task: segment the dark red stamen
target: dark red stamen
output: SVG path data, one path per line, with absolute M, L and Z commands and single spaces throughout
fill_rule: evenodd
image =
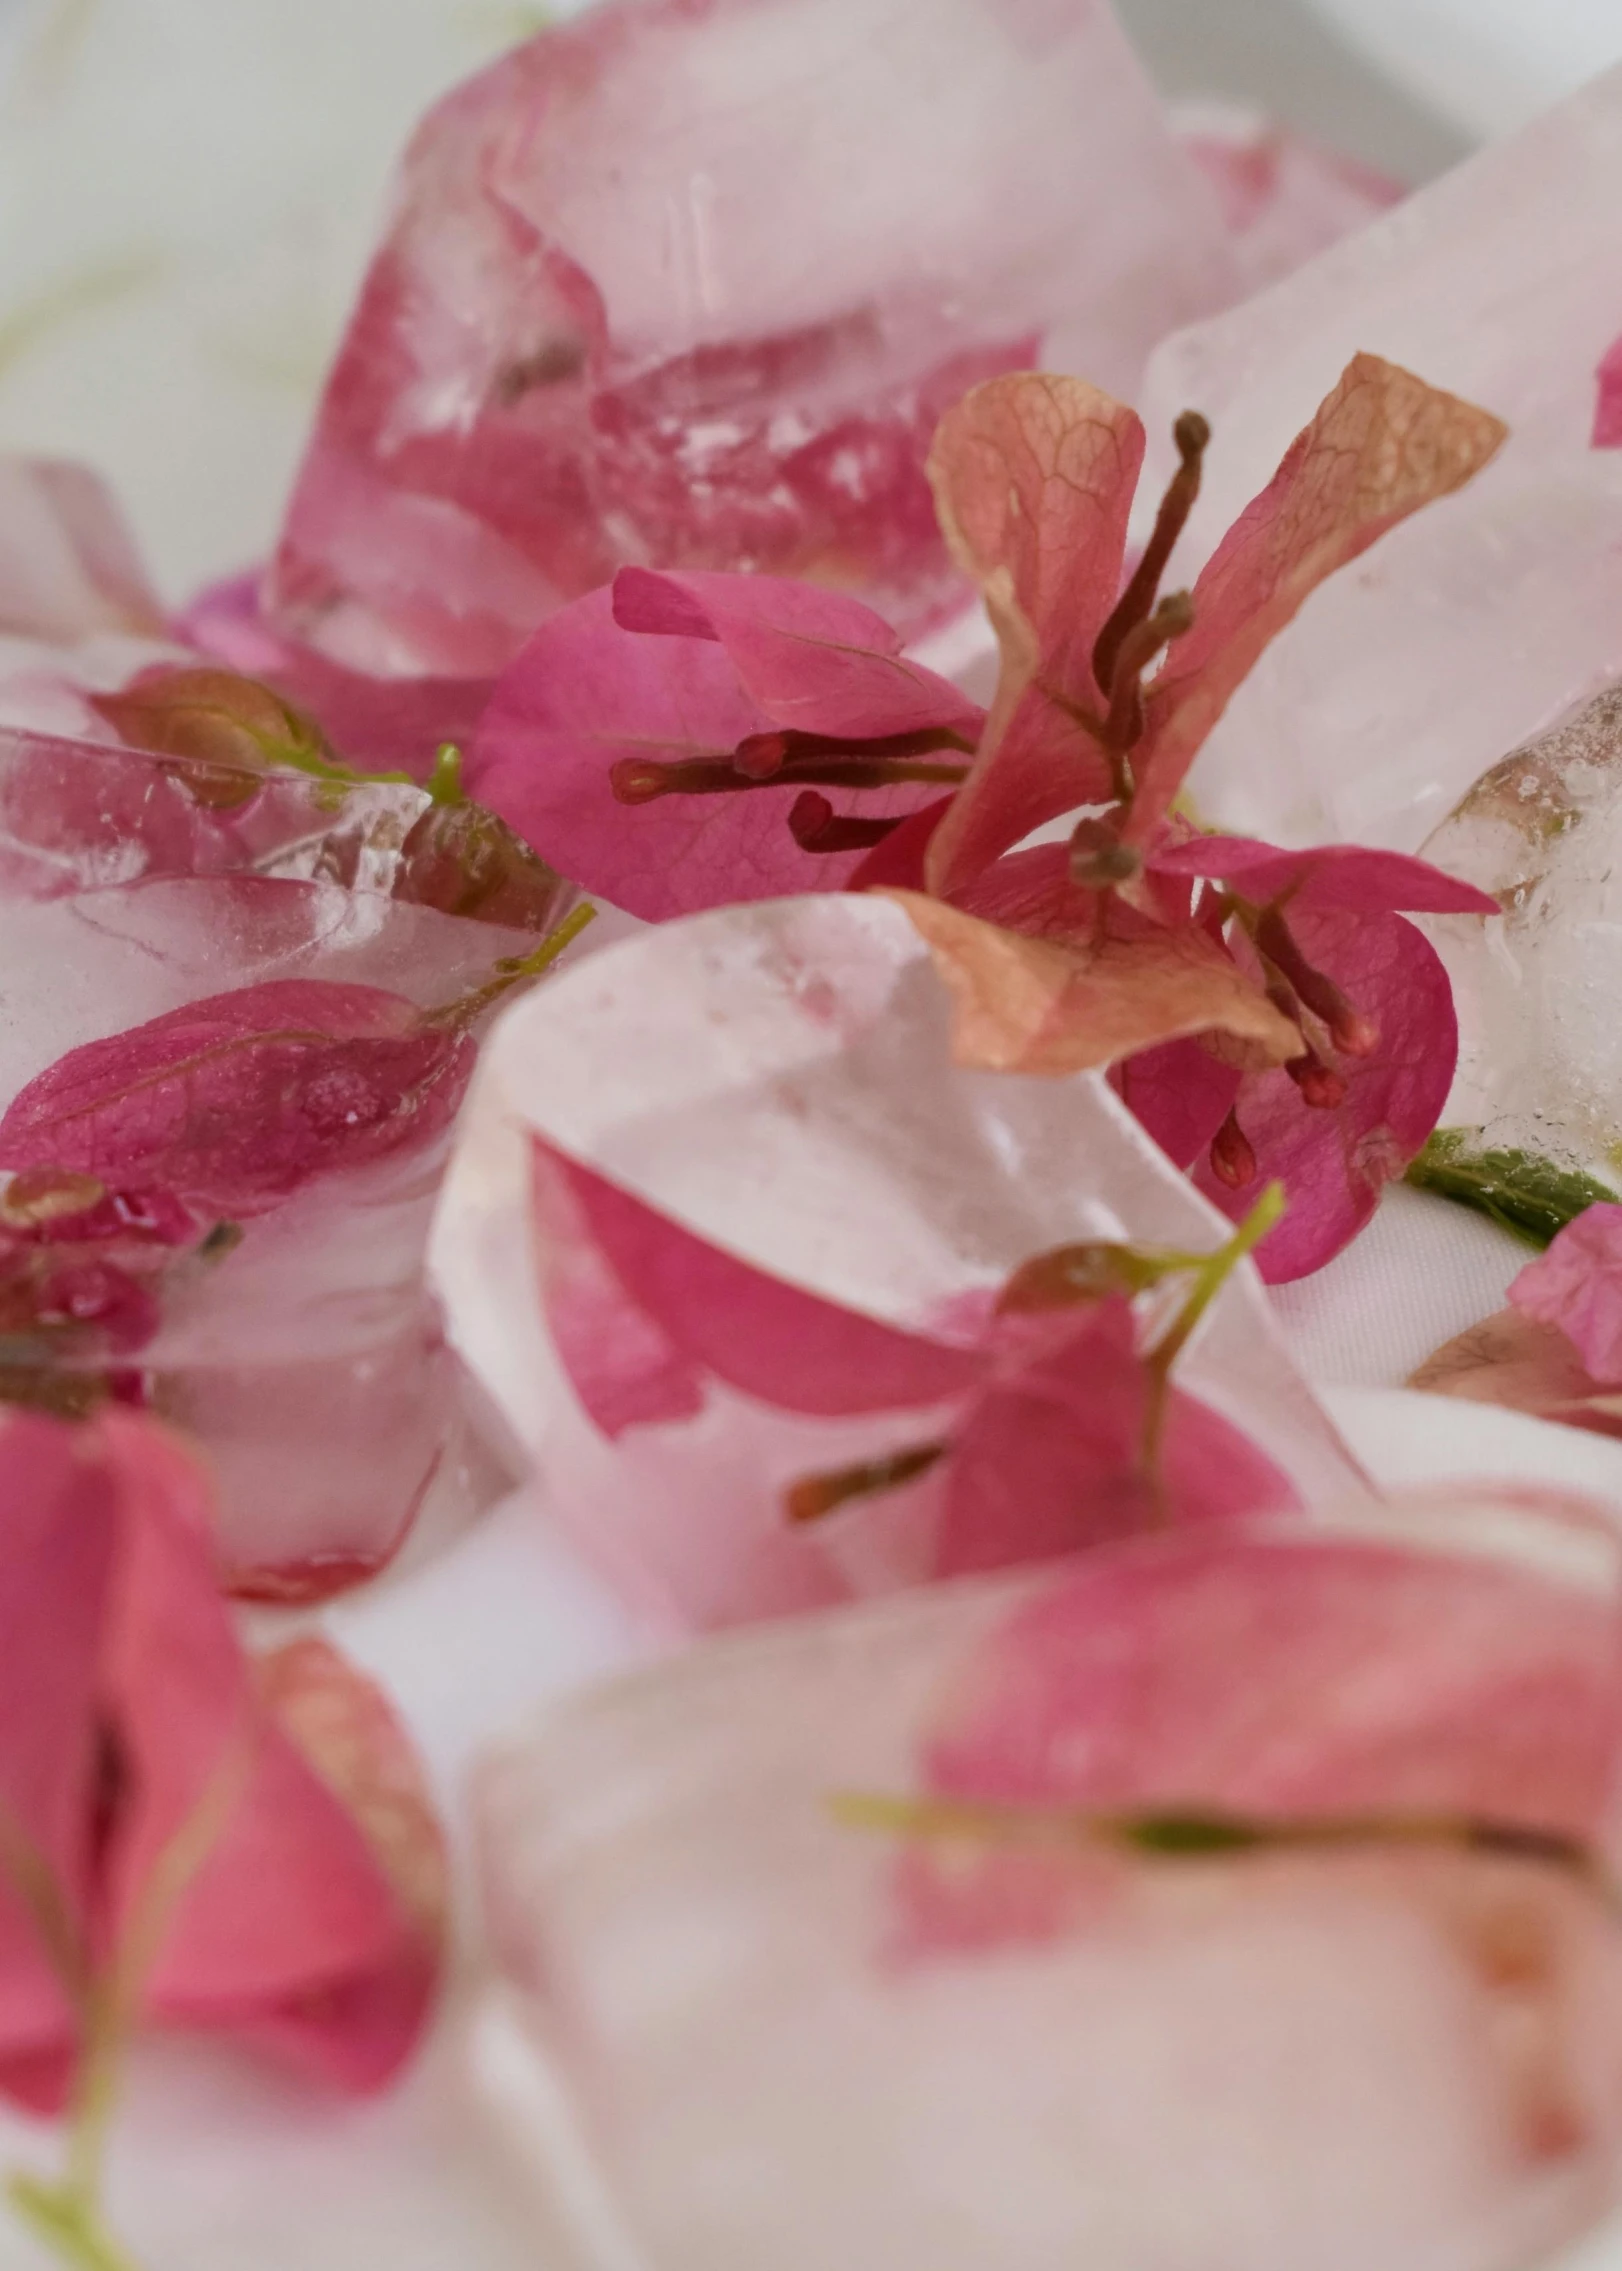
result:
M 1111 698 L 1126 639 L 1152 613 L 1161 578 L 1200 491 L 1204 451 L 1210 442 L 1210 425 L 1200 413 L 1189 411 L 1175 421 L 1174 438 L 1182 463 L 1166 489 L 1149 543 L 1133 575 L 1095 643 L 1092 659 L 1094 678 L 1105 698 Z
M 837 814 L 827 797 L 814 790 L 806 790 L 796 800 L 787 819 L 790 831 L 800 848 L 815 855 L 870 849 L 885 840 L 901 823 L 900 818 L 872 819 Z
M 1310 1049 L 1305 1054 L 1288 1062 L 1284 1068 L 1300 1092 L 1304 1103 L 1311 1108 L 1327 1110 L 1337 1109 L 1346 1100 L 1347 1082 Z
M 1175 593 L 1160 602 L 1152 614 L 1128 633 L 1120 648 L 1103 735 L 1105 750 L 1123 761 L 1118 770 L 1118 793 L 1130 794 L 1131 782 L 1123 759 L 1142 737 L 1145 723 L 1145 693 L 1142 681 L 1145 670 L 1173 640 L 1188 633 L 1194 621 L 1191 599 L 1187 593 Z
M 759 787 L 816 785 L 860 789 L 913 782 L 958 785 L 967 776 L 967 765 L 921 761 L 948 750 L 970 755 L 973 748 L 962 736 L 941 728 L 850 742 L 792 731 L 747 736 L 734 752 L 670 761 L 622 759 L 610 769 L 610 786 L 617 801 L 635 806 L 672 794 L 726 794 Z
M 789 1520 L 797 1526 L 817 1522 L 853 1500 L 887 1492 L 931 1470 L 947 1453 L 949 1445 L 935 1444 L 904 1451 L 838 1472 L 810 1476 L 789 1487 L 784 1501 Z
M 1213 1172 L 1226 1187 L 1235 1191 L 1247 1188 L 1257 1180 L 1259 1169 L 1254 1149 L 1239 1123 L 1236 1112 L 1231 1110 L 1212 1143 L 1209 1156 Z
M 1289 984 L 1302 1005 L 1323 1023 L 1334 1046 L 1344 1054 L 1363 1059 L 1373 1054 L 1379 1043 L 1379 1023 L 1354 1008 L 1334 982 L 1307 962 L 1278 907 L 1268 907 L 1255 922 L 1253 933 L 1257 946 Z

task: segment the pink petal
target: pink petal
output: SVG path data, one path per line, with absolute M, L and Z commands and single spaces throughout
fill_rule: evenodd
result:
M 594 1426 L 613 1441 L 633 1427 L 694 1417 L 703 1407 L 705 1391 L 701 1367 L 679 1347 L 664 1326 L 627 1291 L 593 1232 L 575 1182 L 579 1172 L 563 1155 L 537 1138 L 532 1140 L 532 1201 L 537 1266 L 547 1326 L 566 1374 Z
M 1223 1519 L 1300 1504 L 1287 1478 L 1238 1430 L 1182 1391 L 1172 1391 L 1157 1477 L 1145 1472 L 1144 1445 L 1149 1409 L 1149 1377 L 1134 1348 L 1134 1325 L 1127 1305 L 1117 1299 L 1083 1318 L 1066 1342 L 1024 1366 L 1005 1370 L 952 1440 L 940 1539 L 939 1575 L 954 1576 L 1050 1558 L 1169 1524 Z
M 1429 1548 L 1223 1529 L 1089 1557 L 997 1629 L 958 1675 L 922 1756 L 926 1789 L 955 1800 L 1107 1813 L 1164 1810 L 1282 1820 L 1385 1816 L 1495 1821 L 1587 1841 L 1604 1835 L 1616 1782 L 1622 1726 L 1622 1653 L 1606 1593 L 1541 1577 L 1532 1567 Z M 1100 1858 L 987 1849 L 948 1876 L 926 1849 L 906 1857 L 902 1891 L 923 1948 L 1044 1940 L 1083 1926 L 1098 1906 Z
M 841 887 L 863 859 L 860 852 L 818 857 L 801 850 L 786 824 L 799 790 L 769 785 L 713 795 L 674 795 L 631 807 L 614 798 L 609 770 L 619 760 L 726 756 L 748 737 L 772 731 L 779 721 L 745 693 L 729 653 L 717 640 L 631 633 L 615 622 L 613 591 L 604 589 L 551 617 L 503 677 L 485 715 L 467 771 L 470 792 L 511 824 L 550 864 L 634 914 L 655 921 L 720 903 Z M 939 798 L 939 785 L 903 786 L 862 795 L 863 814 L 890 817 Z
M 1262 1181 L 1282 1180 L 1288 1196 L 1288 1213 L 1257 1250 L 1257 1264 L 1269 1284 L 1305 1277 L 1335 1256 L 1370 1219 L 1385 1184 L 1401 1175 L 1435 1128 L 1451 1086 L 1458 1050 L 1457 1022 L 1446 971 L 1426 939 L 1399 915 L 1307 914 L 1291 918 L 1291 931 L 1308 962 L 1331 979 L 1358 1010 L 1378 1021 L 1379 1041 L 1373 1055 L 1360 1059 L 1328 1052 L 1328 1060 L 1346 1084 L 1346 1099 L 1337 1109 L 1310 1108 L 1285 1071 L 1246 1076 L 1236 1106 L 1239 1123 L 1256 1153 L 1258 1184 L 1238 1191 L 1226 1187 L 1205 1161 L 1194 1170 L 1197 1186 L 1235 1221 L 1247 1212 Z
M 447 1896 L 443 1837 L 426 1795 L 421 1767 L 383 1693 L 323 1640 L 289 1642 L 257 1666 L 257 1687 L 270 1715 L 253 1784 L 177 1919 L 174 1968 L 154 1989 L 164 2017 L 200 2027 L 224 2026 L 344 2090 L 366 2095 L 390 2082 L 423 2029 L 437 1982 Z M 306 1984 L 313 1973 L 325 1983 L 319 1997 Z
M 75 1433 L 44 1417 L 11 1411 L 0 1418 L 0 1662 L 0 1799 L 8 1824 L 8 1845 L 20 1840 L 44 1868 L 46 1894 L 69 1935 L 82 1930 L 87 1899 L 86 1805 L 92 1786 L 99 1643 L 114 1572 L 118 1528 L 114 1492 L 104 1464 L 81 1457 Z M 72 2006 L 37 1919 L 27 1904 L 17 1860 L 10 1852 L 0 1875 L 0 2090 L 35 2111 L 60 2111 L 71 2081 Z
M 502 668 L 547 612 L 602 583 L 625 561 L 803 576 L 863 595 L 912 636 L 963 597 L 934 521 L 922 466 L 937 419 L 974 382 L 1036 359 L 1043 336 L 1062 327 L 1068 354 L 1124 392 L 1165 330 L 1237 292 L 1227 241 L 1111 12 L 1076 0 L 1016 18 L 990 0 L 952 0 L 927 21 L 903 0 L 787 0 L 763 49 L 753 0 L 659 1 L 558 24 L 453 92 L 426 119 L 407 154 L 389 224 L 338 357 L 277 555 L 272 604 L 285 626 L 354 666 L 470 671 Z M 682 201 L 700 174 L 712 186 L 700 221 Z M 1073 225 L 1072 216 L 1107 210 L 1109 229 Z
M 1495 454 L 1507 430 L 1497 418 L 1372 355 L 1357 355 L 1288 453 L 1269 487 L 1250 504 L 1203 568 L 1193 591 L 1195 627 L 1173 645 L 1151 695 L 1145 739 L 1133 756 L 1140 786 L 1130 831 L 1139 842 L 1171 805 L 1189 766 L 1241 681 L 1318 585 L 1403 519 L 1465 484 Z
M 431 1024 L 406 998 L 370 987 L 280 980 L 191 1003 L 129 1031 L 78 1047 L 20 1090 L 0 1118 L 0 1164 L 15 1170 L 44 1164 L 96 1176 L 113 1185 L 152 1181 L 227 1215 L 252 1213 L 278 1201 L 313 1176 L 382 1157 L 407 1145 L 427 1144 L 449 1126 L 473 1068 L 474 1044 L 453 1026 Z
M 1170 1042 L 1126 1059 L 1111 1069 L 1111 1084 L 1137 1119 L 1176 1166 L 1186 1170 L 1204 1155 L 1237 1101 L 1243 1075 L 1238 1068 L 1219 1059 L 1197 1037 Z
M 780 727 L 862 742 L 938 728 L 959 733 L 973 746 L 984 724 L 984 713 L 949 681 L 904 659 L 899 635 L 874 611 L 839 593 L 779 578 L 709 573 L 674 575 L 622 568 L 613 585 L 613 619 L 625 631 L 714 640 L 726 648 L 744 692 Z
M 1238 837 L 1208 836 L 1151 855 L 1156 873 L 1214 878 L 1233 885 L 1240 896 L 1258 906 L 1287 899 L 1292 920 L 1296 911 L 1377 913 L 1399 911 L 1495 915 L 1501 911 L 1497 899 L 1421 860 L 1397 853 L 1350 845 L 1331 845 L 1294 853 Z
M 1216 104 L 1182 105 L 1178 121 L 1186 147 L 1218 195 L 1235 250 L 1254 292 L 1265 287 L 1404 198 L 1403 185 L 1266 120 Z
M 1597 397 L 1591 445 L 1597 449 L 1622 448 L 1622 337 L 1607 350 L 1600 363 L 1596 375 Z
M 867 853 L 846 880 L 845 888 L 855 891 L 888 887 L 922 891 L 925 887 L 925 866 L 929 843 L 953 803 L 950 794 L 908 816 L 874 848 Z
M 774 1278 L 695 1235 L 599 1175 L 554 1153 L 592 1236 L 622 1287 L 680 1355 L 715 1378 L 782 1410 L 827 1417 L 931 1405 L 963 1394 L 983 1375 L 984 1361 L 977 1354 L 903 1333 Z
M 942 424 L 930 462 L 941 518 L 955 555 L 982 587 L 1003 649 L 1002 678 L 978 761 L 931 846 L 928 871 L 932 890 L 949 893 L 1044 821 L 1108 794 L 1108 773 L 1095 741 L 1044 697 L 1043 688 L 1097 708 L 1090 656 L 1120 586 L 1129 513 L 1144 452 L 1144 431 L 1134 412 L 1081 381 L 1033 374 L 993 382 L 968 397 Z
M 1524 1268 L 1510 1288 L 1509 1300 L 1523 1315 L 1559 1330 L 1576 1350 L 1592 1380 L 1606 1387 L 1622 1386 L 1622 1206 L 1601 1203 L 1589 1207 L 1556 1236 L 1544 1255 Z
M 118 506 L 99 476 L 86 467 L 68 461 L 0 457 L 0 633 L 67 643 L 107 632 L 160 636 L 164 615 Z
M 43 1419 L 10 1419 L 0 1431 L 8 1521 L 0 1534 L 1 1596 L 21 1621 L 0 1667 L 0 1684 L 27 1677 L 27 1707 L 5 1716 L 19 1746 L 13 1765 L 0 1747 L 0 1787 L 48 1873 L 45 1894 L 103 1979 L 135 1931 L 157 1934 L 142 2009 L 162 2020 L 302 2041 L 310 2060 L 347 2088 L 374 2088 L 396 2068 L 420 2028 L 438 1959 L 432 1932 L 408 1910 L 344 1806 L 267 1722 L 216 1583 L 211 1495 L 202 1469 L 178 1441 L 147 1421 L 116 1414 L 77 1430 Z M 59 2103 L 70 2072 L 75 2021 L 60 2003 L 51 2011 L 28 1983 L 40 1952 L 19 1947 L 11 1908 L 0 1905 L 0 2082 L 35 2105 Z

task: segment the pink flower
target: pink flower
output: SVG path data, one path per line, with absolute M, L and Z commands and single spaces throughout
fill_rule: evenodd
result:
M 1289 1201 L 1284 1219 L 1258 1252 L 1258 1265 L 1268 1282 L 1288 1282 L 1323 1267 L 1371 1218 L 1385 1184 L 1403 1172 L 1431 1134 L 1444 1108 L 1457 1061 L 1458 1029 L 1447 973 L 1427 940 L 1397 910 L 1493 915 L 1497 904 L 1478 891 L 1404 855 L 1341 846 L 1288 854 L 1241 839 L 1213 837 L 1152 853 L 1152 872 L 1219 882 L 1235 910 L 1227 930 L 1235 952 L 1277 1009 L 1297 1023 L 1302 1050 L 1280 1069 L 1245 1069 L 1238 1074 L 1231 1105 L 1195 1175 L 1202 1190 L 1237 1220 L 1257 1179 L 1281 1181 Z M 1156 1098 L 1144 1098 L 1148 1126 L 1155 1132 Z
M 62 2109 L 80 2061 L 113 2061 L 127 2032 L 149 2023 L 228 2032 L 284 2056 L 345 2091 L 375 2091 L 397 2071 L 423 2026 L 438 1972 L 443 1896 L 438 1835 L 388 1706 L 321 1642 L 297 1643 L 256 1669 L 243 1654 L 216 1585 L 208 1485 L 188 1453 L 152 1423 L 116 1413 L 81 1429 L 29 1414 L 0 1423 L 0 1690 L 0 1794 L 6 1829 L 0 1876 L 0 2090 L 33 2110 Z
M 549 1327 L 577 1394 L 598 1429 L 615 1440 L 638 1427 L 698 1417 L 717 1383 L 782 1412 L 829 1420 L 869 1414 L 889 1422 L 873 1453 L 803 1477 L 784 1494 L 784 1521 L 811 1523 L 933 1476 L 936 1576 L 1054 1556 L 1132 1530 L 1299 1504 L 1289 1480 L 1238 1430 L 1170 1382 L 1184 1338 L 1175 1318 L 1135 1319 L 1129 1296 L 1192 1276 L 1201 1311 L 1252 1239 L 1212 1257 L 1163 1257 L 1102 1243 L 1036 1257 L 1011 1278 L 1001 1298 L 944 1321 L 940 1339 L 902 1331 L 794 1287 L 730 1255 L 561 1153 L 535 1142 L 536 1203 Z M 914 1441 L 892 1444 L 898 1414 L 919 1413 Z
M 707 574 L 664 576 L 627 568 L 609 589 L 589 595 L 546 622 L 501 680 L 477 736 L 468 773 L 473 792 L 578 882 L 653 920 L 719 903 L 842 884 L 892 820 L 940 797 L 939 783 L 962 778 L 984 715 L 948 682 L 902 658 L 899 637 L 865 605 L 817 587 L 760 577 Z M 824 788 L 844 784 L 876 791 L 861 820 L 830 822 Z
M 1592 1381 L 1607 1389 L 1622 1388 L 1622 1204 L 1592 1204 L 1555 1237 L 1544 1255 L 1523 1269 L 1510 1288 L 1510 1302 L 1527 1318 L 1557 1329 L 1576 1351 Z
M 1160 580 L 1198 491 L 1209 427 L 1191 412 L 1177 424 L 1181 469 L 1169 487 L 1147 548 L 1122 588 L 1127 525 L 1145 443 L 1137 415 L 1078 380 L 1033 376 L 994 381 L 972 393 L 943 423 L 930 461 L 943 520 L 957 555 L 983 588 L 1003 647 L 1003 680 L 974 769 L 930 844 L 926 873 L 931 888 L 949 895 L 1039 825 L 1084 805 L 1109 806 L 1115 832 L 1138 847 L 1147 843 L 1236 687 L 1315 588 L 1399 521 L 1469 480 L 1505 438 L 1501 422 L 1373 356 L 1359 356 L 1202 570 L 1192 593 L 1157 601 Z

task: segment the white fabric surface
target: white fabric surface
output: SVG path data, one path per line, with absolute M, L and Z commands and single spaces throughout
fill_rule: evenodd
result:
M 1509 1283 L 1532 1256 L 1531 1249 L 1481 1216 L 1441 1198 L 1399 1184 L 1388 1188 L 1376 1217 L 1355 1244 L 1310 1280 L 1273 1290 L 1274 1303 L 1299 1364 L 1320 1385 L 1400 1386 L 1436 1348 L 1503 1306 Z

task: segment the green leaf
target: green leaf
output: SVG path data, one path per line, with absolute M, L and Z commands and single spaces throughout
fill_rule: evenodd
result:
M 1542 1248 L 1588 1207 L 1597 1203 L 1617 1203 L 1618 1194 L 1585 1172 L 1565 1169 L 1532 1152 L 1518 1149 L 1479 1148 L 1480 1131 L 1468 1128 L 1438 1129 L 1406 1173 L 1407 1183 L 1478 1211 L 1527 1243 Z

